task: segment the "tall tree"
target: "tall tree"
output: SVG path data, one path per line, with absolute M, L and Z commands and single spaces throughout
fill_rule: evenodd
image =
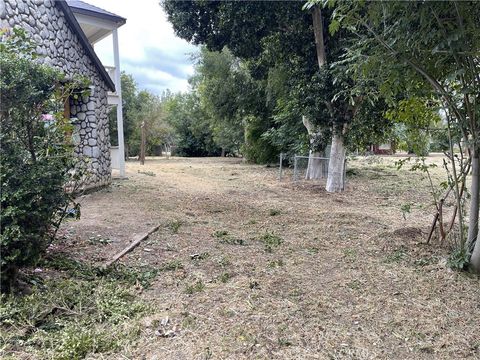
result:
M 312 138 L 324 138 L 325 136 L 312 136 L 315 134 L 331 133 L 334 146 L 330 163 L 331 170 L 327 184 L 327 191 L 343 191 L 343 169 L 345 154 L 344 138 L 348 129 L 346 124 L 352 121 L 358 109 L 358 97 L 344 90 L 350 86 L 349 74 L 333 73 L 330 67 L 325 64 L 339 60 L 343 54 L 343 44 L 349 33 L 345 31 L 339 31 L 335 37 L 327 36 L 323 28 L 329 26 L 328 17 L 322 17 L 319 7 L 313 7 L 311 12 L 302 10 L 302 2 L 292 2 L 260 1 L 256 2 L 212 2 L 196 1 L 188 2 L 164 1 L 163 6 L 178 36 L 197 44 L 204 44 L 211 50 L 221 51 L 226 45 L 234 55 L 248 61 L 251 74 L 256 78 L 268 79 L 269 70 L 277 66 L 288 68 L 291 76 L 291 90 L 290 95 L 295 97 L 295 101 L 301 108 L 301 113 Z M 323 150 L 325 144 L 313 139 L 312 146 L 318 145 L 310 154 L 316 154 Z

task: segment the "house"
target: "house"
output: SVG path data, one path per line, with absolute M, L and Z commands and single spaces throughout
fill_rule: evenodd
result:
M 90 94 L 79 99 L 70 98 L 65 110 L 75 122 L 75 130 L 74 135 L 77 155 L 82 155 L 88 158 L 91 175 L 85 187 L 92 188 L 110 184 L 112 176 L 112 163 L 117 164 L 120 171 L 120 176 L 124 176 L 123 125 L 118 42 L 118 34 L 117 29 L 125 23 L 127 19 L 81 1 L 73 0 L 0 0 L 0 25 L 2 29 L 20 27 L 26 30 L 37 45 L 36 49 L 41 61 L 63 71 L 68 77 L 78 74 L 85 76 L 91 81 Z M 93 48 L 94 43 L 112 35 L 115 67 L 105 67 L 98 58 Z M 112 160 L 110 153 L 110 141 L 108 112 L 114 105 L 117 109 L 119 147 L 118 158 Z

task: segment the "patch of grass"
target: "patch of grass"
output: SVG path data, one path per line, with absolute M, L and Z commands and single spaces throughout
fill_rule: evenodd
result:
M 229 236 L 229 235 L 228 231 L 224 230 L 216 230 L 213 234 L 214 237 L 221 239 L 227 236 Z
M 228 257 L 224 256 L 223 256 L 218 260 L 218 264 L 223 268 L 227 267 L 227 266 L 231 265 L 231 261 Z
M 186 293 L 188 294 L 192 294 L 196 293 L 201 292 L 205 289 L 205 287 L 204 283 L 200 280 L 199 280 L 193 284 L 188 284 L 186 287 Z
M 0 309 L 0 328 L 2 332 L 3 349 L 5 354 L 21 349 L 24 355 L 28 354 L 30 358 L 80 359 L 92 354 L 120 352 L 125 348 L 133 344 L 140 334 L 138 326 L 138 319 L 149 310 L 149 305 L 139 298 L 128 283 L 102 278 L 93 280 L 57 278 L 53 280 L 46 280 L 40 285 L 33 287 L 30 296 L 1 296 Z
M 275 259 L 277 260 L 272 260 L 268 263 L 268 267 L 271 268 L 281 267 L 284 266 L 284 263 L 282 259 Z
M 89 243 L 93 245 L 106 245 L 112 242 L 112 240 L 111 239 L 102 237 L 100 234 L 97 234 L 97 236 L 90 236 L 88 240 Z
M 149 171 L 142 171 L 138 170 L 137 172 L 140 174 L 141 174 L 145 175 L 154 177 L 157 175 L 153 172 Z
M 180 228 L 184 223 L 183 221 L 179 220 L 171 220 L 167 225 L 167 226 L 173 234 L 177 234 L 178 233 Z
M 207 252 L 205 252 L 198 254 L 194 254 L 190 256 L 192 261 L 194 261 L 196 262 L 208 259 L 210 256 L 211 255 Z
M 270 209 L 269 211 L 269 215 L 272 216 L 276 216 L 281 214 L 281 211 L 278 209 Z
M 358 290 L 360 289 L 362 284 L 361 283 L 359 280 L 355 279 L 346 284 L 347 286 L 348 287 L 353 290 Z
M 219 281 L 223 283 L 227 283 L 232 277 L 232 275 L 231 274 L 227 272 L 223 272 L 218 278 Z
M 180 260 L 173 260 L 168 262 L 164 265 L 163 265 L 161 269 L 165 271 L 175 271 L 181 269 L 185 268 L 184 267 Z
M 220 240 L 218 241 L 223 244 L 236 245 L 245 245 L 245 241 L 242 239 L 235 237 L 228 233 L 228 231 L 222 230 L 218 230 L 214 232 L 213 236 Z
M 398 263 L 405 259 L 407 256 L 406 252 L 404 248 L 401 248 L 397 249 L 387 256 L 384 262 L 387 263 Z
M 317 247 L 308 247 L 307 250 L 310 254 L 318 254 L 319 252 L 319 248 Z
M 73 259 L 64 254 L 54 254 L 44 259 L 40 262 L 39 267 L 43 267 L 48 269 L 52 269 L 64 272 L 68 275 L 82 280 L 95 281 L 102 278 L 112 281 L 121 281 L 133 285 L 140 284 L 143 288 L 148 288 L 159 273 L 159 269 L 147 265 L 143 266 L 131 267 L 118 263 L 107 268 L 99 267 Z
M 264 250 L 267 252 L 271 253 L 276 248 L 280 246 L 283 242 L 283 240 L 278 236 L 273 233 L 271 233 L 267 231 L 264 235 L 262 235 L 260 239 L 264 244 Z
M 354 249 L 344 249 L 343 254 L 344 252 L 344 256 L 343 257 L 346 262 L 355 262 L 357 258 L 357 251 Z

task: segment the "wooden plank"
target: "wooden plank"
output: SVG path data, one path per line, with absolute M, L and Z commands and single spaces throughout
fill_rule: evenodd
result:
M 108 267 L 110 266 L 131 251 L 140 244 L 140 242 L 144 240 L 150 236 L 150 235 L 158 230 L 160 226 L 156 225 L 156 226 L 152 227 L 148 232 L 142 235 L 138 235 L 134 237 L 132 242 L 125 248 L 120 252 L 115 255 L 112 259 L 105 263 L 104 267 Z

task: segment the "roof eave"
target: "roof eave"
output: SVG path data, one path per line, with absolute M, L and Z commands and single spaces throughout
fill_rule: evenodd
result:
M 75 16 L 72 10 L 65 0 L 58 0 L 54 2 L 63 12 L 68 23 L 72 28 L 72 29 L 77 35 L 88 56 L 89 56 L 101 77 L 105 82 L 110 90 L 115 93 L 115 85 L 110 77 L 106 71 L 103 65 L 89 42 L 75 17 Z

